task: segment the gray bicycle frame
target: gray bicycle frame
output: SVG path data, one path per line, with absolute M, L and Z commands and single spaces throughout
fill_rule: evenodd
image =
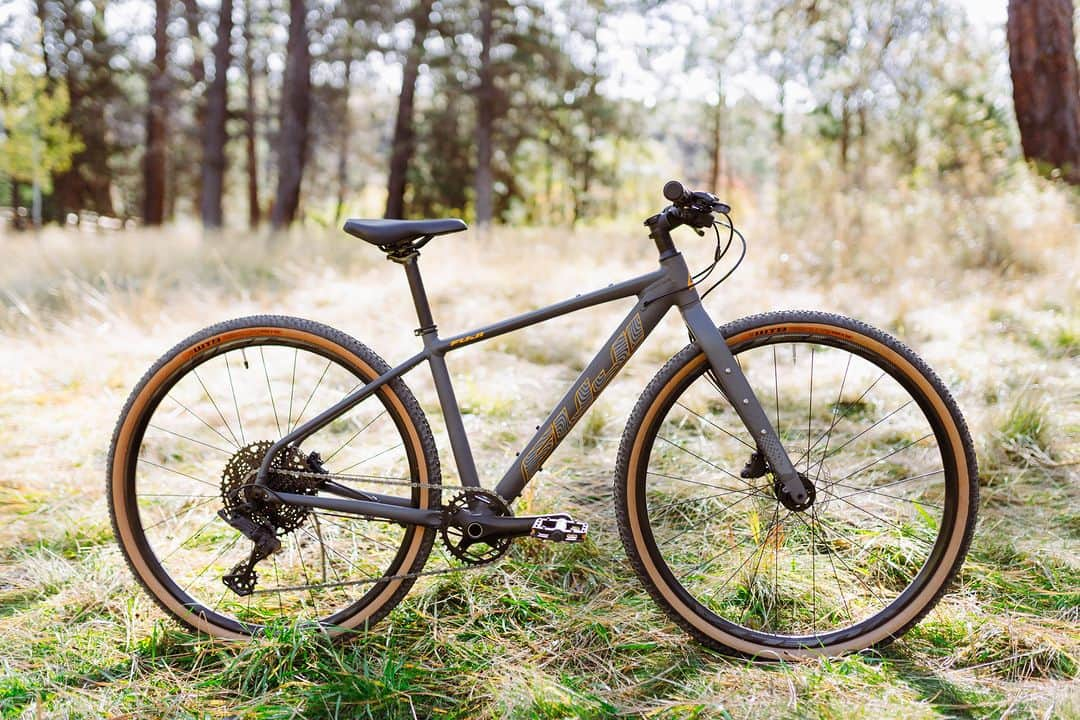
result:
M 535 474 L 672 306 L 677 306 L 690 333 L 708 359 L 715 379 L 787 491 L 798 501 L 805 496 L 803 484 L 768 417 L 723 338 L 702 305 L 699 294 L 691 282 L 685 258 L 670 245 L 661 253 L 659 270 L 446 339 L 439 338 L 417 264 L 418 251 L 394 260 L 404 266 L 420 325 L 415 332 L 423 339 L 423 350 L 368 383 L 278 440 L 265 455 L 255 483 L 265 488 L 271 459 L 284 447 L 298 444 L 360 403 L 389 382 L 428 361 L 461 483 L 467 487 L 481 487 L 464 425 L 445 360 L 447 353 L 579 310 L 636 295 L 637 303 L 545 420 L 502 477 L 494 491 L 509 503 L 514 501 Z M 322 489 L 340 497 L 274 492 L 273 496 L 285 503 L 437 528 L 445 522 L 442 510 L 413 508 L 412 499 L 359 490 L 333 483 Z

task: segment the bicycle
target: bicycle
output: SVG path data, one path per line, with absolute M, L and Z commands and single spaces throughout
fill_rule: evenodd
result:
M 462 220 L 348 220 L 343 230 L 376 246 L 405 270 L 424 349 L 393 368 L 364 344 L 330 327 L 295 318 L 259 315 L 216 324 L 183 340 L 154 364 L 135 387 L 121 414 L 110 446 L 107 491 L 115 534 L 135 577 L 163 609 L 199 634 L 242 640 L 279 618 L 311 625 L 342 636 L 371 627 L 400 601 L 420 576 L 438 534 L 455 565 L 434 573 L 483 566 L 503 557 L 515 537 L 580 543 L 589 527 L 565 513 L 515 517 L 510 505 L 668 311 L 678 308 L 692 340 L 662 367 L 641 394 L 622 434 L 614 476 L 615 507 L 621 542 L 641 582 L 660 607 L 696 640 L 724 652 L 759 658 L 835 655 L 888 644 L 918 622 L 938 602 L 963 562 L 976 521 L 978 486 L 973 444 L 957 405 L 935 373 L 900 341 L 859 321 L 821 312 L 781 310 L 716 326 L 702 305 L 698 288 L 739 237 L 742 255 L 706 294 L 735 271 L 747 245 L 730 220 L 730 208 L 709 192 L 690 192 L 674 180 L 663 187 L 668 206 L 644 222 L 659 253 L 658 270 L 445 339 L 439 336 L 418 267 L 419 250 L 435 237 L 467 229 Z M 575 311 L 634 295 L 638 301 L 530 439 L 492 490 L 482 488 L 445 361 L 446 354 Z M 425 415 L 401 377 L 426 361 L 430 369 L 462 486 L 443 486 L 437 449 Z M 679 226 L 716 234 L 715 262 L 692 276 L 670 233 Z

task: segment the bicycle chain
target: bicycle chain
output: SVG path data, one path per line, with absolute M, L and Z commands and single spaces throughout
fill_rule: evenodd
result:
M 457 567 L 453 567 L 434 570 L 420 570 L 408 573 L 402 573 L 358 580 L 319 584 L 254 590 L 252 594 L 262 594 L 292 591 L 313 590 L 336 587 L 348 587 L 400 580 L 409 580 L 425 577 L 475 570 L 496 565 L 506 554 L 495 558 Z M 424 488 L 442 491 L 447 490 L 467 493 L 491 493 L 505 502 L 503 498 L 493 491 L 478 487 L 454 486 L 426 483 L 419 483 L 373 476 L 310 472 L 281 469 L 275 470 L 275 474 L 292 476 L 298 478 L 311 478 L 324 482 L 328 480 L 362 481 L 367 483 L 416 489 Z

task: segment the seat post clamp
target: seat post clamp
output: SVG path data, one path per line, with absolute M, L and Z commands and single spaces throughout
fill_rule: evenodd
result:
M 437 332 L 437 326 L 433 324 L 418 328 L 414 330 L 414 335 L 419 337 L 425 335 Z
M 385 248 L 380 248 L 387 252 L 387 259 L 398 264 L 402 264 L 403 265 L 416 258 L 419 257 L 419 252 L 415 250 L 402 254 L 397 250 Z

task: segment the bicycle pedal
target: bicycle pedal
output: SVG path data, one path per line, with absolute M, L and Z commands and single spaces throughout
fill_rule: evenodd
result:
M 581 521 L 577 521 L 565 514 L 542 516 L 536 518 L 530 532 L 530 537 L 556 542 L 570 542 L 574 543 L 583 541 L 587 535 L 588 523 Z

